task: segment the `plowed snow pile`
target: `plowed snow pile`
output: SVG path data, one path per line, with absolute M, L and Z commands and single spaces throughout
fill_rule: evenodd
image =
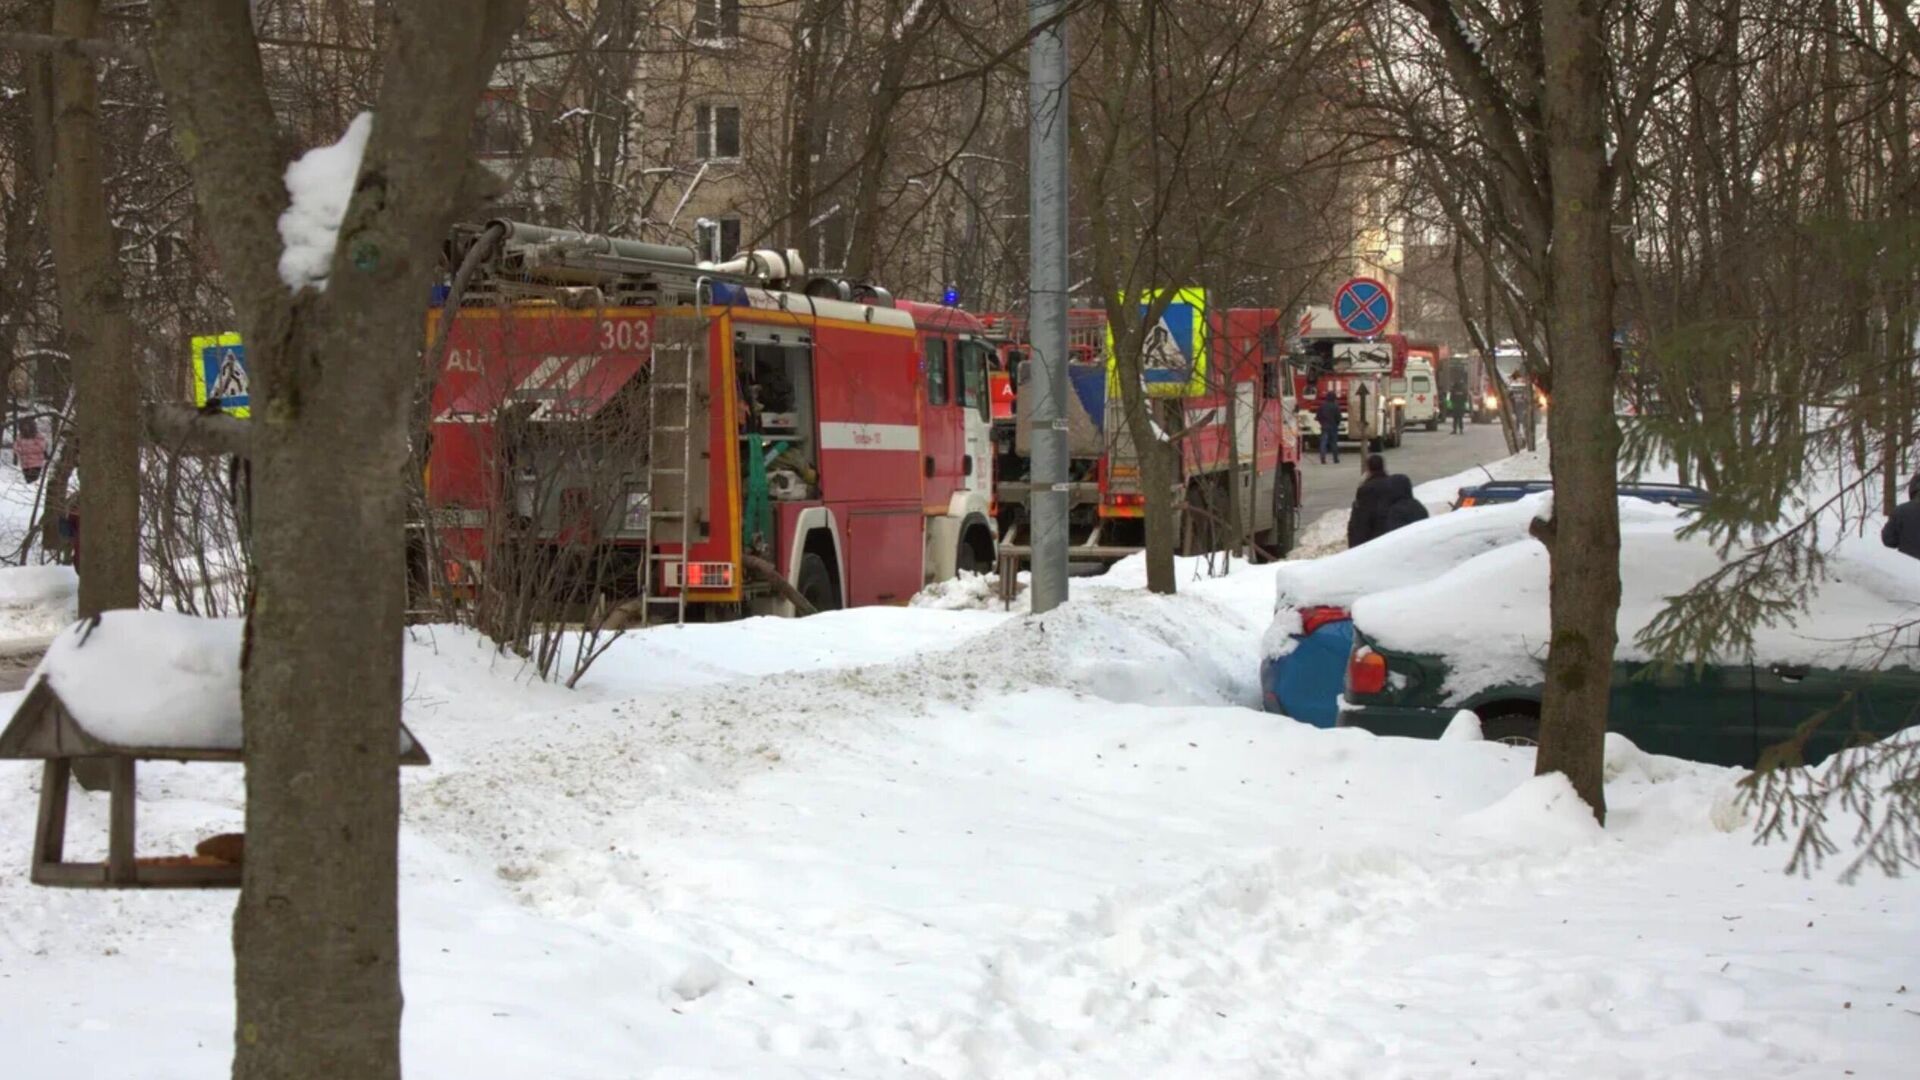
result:
M 1147 596 L 1137 560 L 1075 585 L 1072 604 L 1039 618 L 972 609 L 876 609 L 635 633 L 617 643 L 573 693 L 538 684 L 462 630 L 421 632 L 409 649 L 407 721 L 435 762 L 405 774 L 402 883 L 407 1075 L 420 1080 L 753 1077 L 1041 1078 L 1905 1076 L 1919 1042 L 1920 892 L 1912 881 L 1785 877 L 1785 849 L 1757 846 L 1730 797 L 1737 774 L 1610 747 L 1609 827 L 1598 829 L 1558 777 L 1535 779 L 1527 752 L 1465 738 L 1425 743 L 1314 729 L 1252 710 L 1260 636 L 1271 616 L 1274 570 L 1251 566 L 1212 580 L 1182 560 L 1179 597 Z M 0 1019 L 11 1077 L 203 1078 L 225 1073 L 232 1038 L 230 894 L 47 891 L 25 883 L 39 769 L 0 762 Z M 147 765 L 139 797 L 143 851 L 169 853 L 240 824 L 238 769 Z M 104 835 L 106 797 L 75 793 L 74 839 Z

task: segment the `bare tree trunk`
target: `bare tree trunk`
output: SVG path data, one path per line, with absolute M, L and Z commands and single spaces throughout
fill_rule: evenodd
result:
M 1605 28 L 1598 0 L 1544 0 L 1541 9 L 1542 45 L 1549 62 L 1544 80 L 1545 136 L 1551 185 L 1552 243 L 1548 254 L 1550 279 L 1547 317 L 1554 368 L 1554 405 L 1549 418 L 1555 496 L 1552 522 L 1537 530 L 1550 551 L 1551 630 L 1536 773 L 1563 772 L 1604 824 L 1603 754 L 1620 595 L 1617 466 L 1620 437 L 1612 405 L 1616 376 L 1612 347 L 1613 295 L 1606 133 Z
M 77 51 L 61 51 L 51 61 L 52 180 L 48 189 L 49 215 L 65 335 L 76 373 L 73 437 L 84 455 L 80 504 L 86 542 L 81 545 L 78 611 L 84 617 L 109 609 L 139 606 L 139 436 L 137 367 L 132 354 L 132 321 L 105 189 L 104 151 L 98 131 L 98 87 L 93 61 Z M 92 39 L 98 32 L 98 0 L 57 0 L 52 11 L 54 34 Z
M 424 332 L 423 314 L 439 246 L 471 180 L 470 121 L 500 51 L 524 12 L 524 0 L 419 0 L 394 7 L 375 119 L 325 290 L 290 293 L 278 275 L 277 217 L 287 202 L 275 124 L 247 2 L 155 0 L 154 55 L 178 142 L 254 356 L 253 536 L 257 573 L 243 659 L 246 726 L 248 851 L 235 923 L 236 1048 L 233 1075 L 240 1080 L 307 1077 L 399 1078 L 401 1003 L 397 910 L 398 756 L 406 582 L 404 535 L 409 406 Z
M 810 259 L 818 255 L 809 240 L 814 211 L 814 159 L 819 143 L 816 124 L 820 122 L 819 81 L 825 53 L 826 15 L 833 0 L 803 0 L 792 31 L 791 47 L 793 58 L 787 107 L 789 111 L 785 168 L 787 214 L 782 233 L 782 246 L 801 251 Z
M 858 162 L 853 207 L 853 227 L 846 270 L 848 278 L 867 281 L 874 272 L 881 241 L 880 201 L 892 159 L 894 118 L 906 94 L 904 86 L 924 33 L 914 24 L 918 7 L 892 4 L 885 13 L 889 23 L 900 28 L 896 37 L 886 43 L 882 67 L 872 98 Z
M 1174 496 L 1176 469 L 1173 460 L 1174 448 L 1167 442 L 1153 415 L 1155 401 L 1146 394 L 1142 370 L 1143 327 L 1138 303 L 1121 303 L 1117 290 L 1106 290 L 1104 294 L 1115 298 L 1107 304 L 1108 323 L 1112 330 L 1114 378 L 1120 389 L 1121 407 L 1134 453 L 1144 505 L 1142 511 L 1148 590 L 1168 596 L 1177 592 L 1174 553 L 1180 531 Z M 1096 220 L 1095 261 L 1098 267 L 1108 262 L 1102 254 L 1105 229 Z M 1114 276 L 1110 268 L 1104 274 L 1096 268 L 1095 281 L 1104 281 Z

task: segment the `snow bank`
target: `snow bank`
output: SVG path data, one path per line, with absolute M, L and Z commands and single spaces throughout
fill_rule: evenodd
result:
M 1475 742 L 1484 740 L 1484 733 L 1478 716 L 1472 710 L 1457 710 L 1439 738 L 1443 741 Z
M 0 567 L 0 640 L 43 638 L 56 633 L 73 622 L 78 584 L 77 574 L 71 566 L 46 565 L 44 566 Z
M 286 167 L 285 182 L 291 202 L 277 222 L 284 246 L 279 266 L 280 275 L 292 292 L 309 285 L 324 290 L 333 259 L 338 233 L 349 204 L 373 123 L 373 113 L 363 111 L 353 120 L 339 142 L 312 149 Z
M 1548 556 L 1544 547 L 1529 537 L 1472 558 L 1438 578 L 1366 595 L 1352 606 L 1356 626 L 1370 638 L 1391 649 L 1445 655 L 1452 666 L 1446 692 L 1464 696 L 1496 685 L 1537 682 L 1546 653 L 1549 622 Z M 1840 542 L 1829 555 L 1827 579 L 1818 584 L 1809 610 L 1753 630 L 1758 660 L 1836 667 L 1869 658 L 1877 646 L 1861 637 L 1909 620 L 1920 603 L 1920 565 L 1865 539 L 1855 538 Z M 1653 660 L 1635 638 L 1671 601 L 1724 565 L 1721 555 L 1703 537 L 1682 538 L 1676 533 L 1686 523 L 1678 508 L 1622 499 L 1622 588 L 1616 659 Z
M 1351 515 L 1351 509 L 1335 509 L 1321 514 L 1301 529 L 1290 557 L 1296 560 L 1315 558 L 1341 551 L 1346 549 L 1347 528 Z
M 73 567 L 61 565 L 0 567 L 0 608 L 17 608 L 59 604 L 70 600 L 77 594 L 78 578 Z
M 962 571 L 956 578 L 933 583 L 914 596 L 910 602 L 911 607 L 938 610 L 962 610 L 1003 611 L 1000 595 L 1000 579 L 998 574 L 979 574 Z M 1021 611 L 1030 609 L 1031 599 L 1027 591 L 1028 575 L 1022 572 L 1010 610 Z
M 1729 772 L 1681 763 L 1659 784 L 1629 767 L 1608 784 L 1609 828 L 1600 835 L 1558 778 L 1531 778 L 1531 757 L 1512 748 L 1315 730 L 1225 702 L 1247 700 L 1274 567 L 1242 567 L 1166 598 L 1076 579 L 1072 603 L 1041 618 L 893 607 L 636 632 L 616 643 L 575 694 L 535 682 L 467 631 L 416 627 L 407 650 L 407 723 L 435 748 L 435 768 L 405 771 L 401 863 L 407 1074 L 485 1080 L 630 1076 L 639 1060 L 660 1077 L 1156 1077 L 1353 1076 L 1688 1076 L 1906 1075 L 1914 1046 L 1907 994 L 1920 940 L 1920 882 L 1783 877 L 1786 851 L 1716 830 L 1712 812 Z M 9 1019 L 8 1067 L 19 1076 L 63 1076 L 79 1060 L 100 1075 L 189 1080 L 226 1068 L 232 1037 L 231 893 L 118 894 L 34 888 L 19 869 L 0 876 L 0 1009 Z M 142 850 L 175 851 L 241 822 L 242 772 L 155 764 L 141 771 Z M 24 844 L 38 807 L 34 764 L 0 761 L 0 836 Z M 108 814 L 104 795 L 74 792 L 75 836 L 96 834 Z
M 1687 774 L 1693 769 L 1693 764 L 1683 759 L 1646 753 L 1625 736 L 1613 731 L 1605 734 L 1603 774 L 1605 781 L 1609 784 L 1628 777 L 1651 783 L 1665 782 Z
M 1555 772 L 1529 778 L 1507 795 L 1489 807 L 1463 817 L 1456 825 L 1462 832 L 1499 841 L 1508 845 L 1531 848 L 1568 846 L 1594 843 L 1604 838 L 1604 830 L 1563 773 Z

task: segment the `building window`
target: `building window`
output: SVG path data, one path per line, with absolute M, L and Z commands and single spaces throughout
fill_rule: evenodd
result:
M 741 133 L 740 110 L 737 106 L 700 105 L 696 109 L 696 158 L 703 161 L 736 159 L 741 156 Z
M 520 151 L 519 122 L 511 90 L 493 90 L 484 93 L 475 117 L 472 140 L 475 154 L 485 157 L 513 156 Z
M 692 39 L 698 44 L 713 46 L 732 46 L 740 41 L 740 0 L 696 0 Z
M 700 257 L 710 262 L 718 262 L 739 253 L 742 233 L 741 220 L 735 216 L 716 220 L 703 218 L 696 224 L 696 239 Z

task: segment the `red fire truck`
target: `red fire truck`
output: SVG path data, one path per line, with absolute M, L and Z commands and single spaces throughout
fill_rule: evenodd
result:
M 426 504 L 442 588 L 477 591 L 508 557 L 556 568 L 553 587 L 578 589 L 581 579 L 620 585 L 652 620 L 793 611 L 795 595 L 816 609 L 907 601 L 925 583 L 994 561 L 987 348 L 978 323 L 959 310 L 896 302 L 883 290 L 805 276 L 796 253 L 757 252 L 718 266 L 698 263 L 692 250 L 508 223 L 488 223 L 499 237 L 478 268 L 452 323 L 432 409 Z M 448 249 L 457 265 L 484 231 L 462 226 Z M 429 313 L 429 341 L 446 310 Z
M 1216 373 L 1200 394 L 1179 399 L 1184 426 L 1178 433 L 1182 555 L 1218 549 L 1218 521 L 1226 516 L 1229 492 L 1237 496 L 1243 521 L 1251 520 L 1260 548 L 1281 556 L 1293 547 L 1301 492 L 1297 427 L 1289 392 L 1279 311 L 1271 309 L 1233 309 L 1208 315 Z M 1143 548 L 1145 507 L 1137 459 L 1107 358 L 1105 312 L 1078 308 L 1069 312 L 1069 386 L 1068 417 L 1071 559 L 1078 562 L 1111 562 Z M 998 516 L 1006 543 L 1024 544 L 1029 483 L 1028 411 L 1018 403 L 1027 354 L 1025 319 L 1007 315 L 981 316 L 999 345 L 997 353 L 1017 407 L 996 420 Z M 1206 512 L 1186 514 L 1187 505 Z

